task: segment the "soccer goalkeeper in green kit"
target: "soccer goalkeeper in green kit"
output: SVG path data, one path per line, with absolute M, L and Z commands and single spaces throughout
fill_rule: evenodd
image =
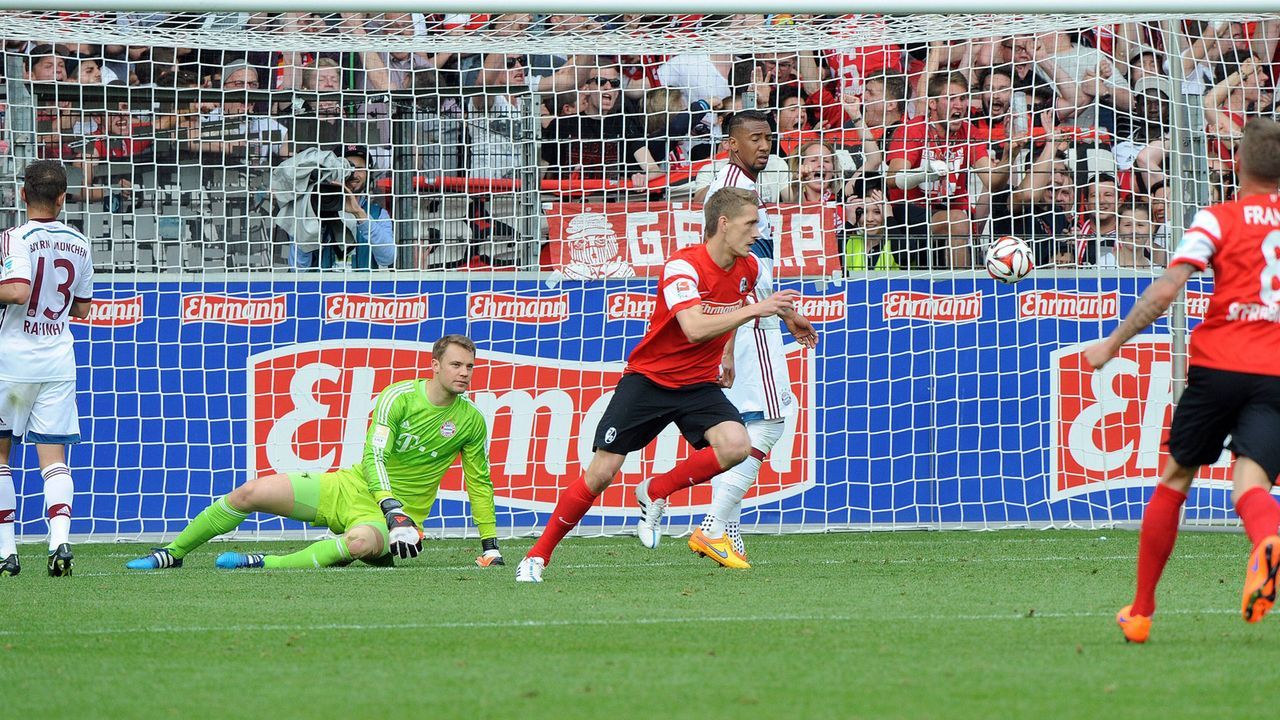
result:
M 462 395 L 469 389 L 475 360 L 475 344 L 463 335 L 446 335 L 433 345 L 432 378 L 403 381 L 388 386 L 376 398 L 361 465 L 324 474 L 306 472 L 270 475 L 249 481 L 204 510 L 168 545 L 127 563 L 129 569 L 148 570 L 181 567 L 184 556 L 211 539 L 235 529 L 252 512 L 269 513 L 327 528 L 340 536 L 320 541 L 289 555 L 225 552 L 215 562 L 221 568 L 315 568 L 346 564 L 356 559 L 372 564 L 390 564 L 390 555 L 402 559 L 416 557 L 422 550 L 421 522 L 429 514 L 444 474 L 461 452 L 466 489 L 484 552 L 476 561 L 480 566 L 504 565 L 497 543 L 493 490 L 487 453 L 487 428 L 481 412 Z

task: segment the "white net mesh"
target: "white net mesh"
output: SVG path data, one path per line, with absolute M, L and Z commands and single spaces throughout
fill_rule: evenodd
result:
M 73 179 L 65 218 L 92 240 L 99 277 L 95 315 L 78 326 L 83 447 L 71 455 L 79 489 L 74 530 L 106 539 L 173 532 L 216 497 L 259 473 L 345 468 L 359 459 L 372 396 L 390 381 L 427 374 L 430 343 L 447 332 L 469 333 L 481 348 L 473 398 L 491 420 L 493 472 L 503 533 L 534 527 L 589 455 L 595 425 L 631 349 L 643 334 L 663 259 L 676 248 L 700 241 L 704 189 L 733 163 L 748 168 L 771 217 L 780 286 L 800 289 L 823 344 L 786 355 L 796 412 L 747 503 L 747 529 L 1098 524 L 1132 520 L 1156 471 L 1183 330 L 1163 321 L 1104 376 L 1083 370 L 1079 346 L 1109 331 L 1165 261 L 1189 210 L 1235 193 L 1234 146 L 1248 118 L 1275 115 L 1272 90 L 1280 16 L 607 16 L 0 12 L 6 38 L 0 215 L 18 225 L 17 184 L 27 160 L 61 158 Z M 673 430 L 630 460 L 586 531 L 621 531 L 633 483 L 671 467 L 688 449 Z M 1036 269 L 1015 287 L 997 283 L 982 269 L 988 244 L 1005 235 L 1025 240 Z M 20 532 L 42 533 L 39 479 L 31 452 L 17 454 Z M 455 534 L 469 527 L 460 473 L 448 476 L 430 530 Z M 727 137 L 729 117 L 758 110 L 773 132 L 760 155 Z M 1226 491 L 1212 484 L 1189 502 L 1189 520 L 1227 519 Z M 676 498 L 672 526 L 687 529 L 710 500 L 707 488 Z M 1212 281 L 1191 293 L 1185 312 L 1194 328 Z M 245 528 L 273 534 L 300 526 L 257 518 Z

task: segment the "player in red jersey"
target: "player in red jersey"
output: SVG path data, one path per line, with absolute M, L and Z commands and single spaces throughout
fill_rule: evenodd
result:
M 670 471 L 645 482 L 636 492 L 643 514 L 660 513 L 664 498 L 679 490 L 704 482 L 745 460 L 751 449 L 750 439 L 738 411 L 720 389 L 733 383 L 733 350 L 730 342 L 737 327 L 758 318 L 790 313 L 798 293 L 784 290 L 756 303 L 746 302 L 759 280 L 760 268 L 749 249 L 759 239 L 758 200 L 753 192 L 729 187 L 716 193 L 704 206 L 706 243 L 677 251 L 665 263 L 648 332 L 631 352 L 626 370 L 598 425 L 591 462 L 582 477 L 563 490 L 542 535 L 517 568 L 517 582 L 542 582 L 542 572 L 558 542 L 573 529 L 618 473 L 628 453 L 645 447 L 672 421 L 696 451 Z
M 1256 118 L 1246 125 L 1241 148 L 1241 186 L 1238 199 L 1198 212 L 1165 273 L 1145 291 L 1121 325 L 1106 339 L 1086 349 L 1085 357 L 1092 366 L 1099 369 L 1117 353 L 1122 344 L 1163 314 L 1192 273 L 1214 266 L 1214 290 L 1205 320 L 1191 333 L 1189 381 L 1173 416 L 1167 443 L 1169 457 L 1152 497 L 1145 508 L 1139 540 L 1136 593 L 1132 604 L 1121 609 L 1116 618 L 1127 641 L 1146 642 L 1155 608 L 1155 589 L 1174 545 L 1182 506 L 1199 466 L 1216 461 L 1225 445 L 1237 456 L 1233 469 L 1233 503 L 1253 547 L 1246 572 L 1242 606 L 1245 621 L 1259 621 L 1276 601 L 1276 575 L 1280 565 L 1280 504 L 1268 493 L 1280 472 L 1280 192 L 1280 124 Z

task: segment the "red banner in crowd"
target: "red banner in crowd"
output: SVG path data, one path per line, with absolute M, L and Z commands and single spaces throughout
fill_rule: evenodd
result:
M 552 204 L 548 213 L 551 270 L 558 270 L 571 279 L 591 279 L 657 276 L 668 256 L 679 249 L 702 242 L 703 213 L 701 205 L 682 203 L 608 203 L 574 204 Z M 826 275 L 840 268 L 834 206 L 801 205 L 775 205 L 767 208 L 773 227 L 777 261 L 776 275 L 789 277 Z

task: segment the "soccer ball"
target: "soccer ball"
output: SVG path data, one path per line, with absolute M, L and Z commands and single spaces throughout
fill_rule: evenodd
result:
M 1034 267 L 1032 251 L 1023 240 L 1010 236 L 1004 236 L 993 241 L 986 251 L 985 266 L 990 276 L 1003 283 L 1012 284 L 1026 277 Z

